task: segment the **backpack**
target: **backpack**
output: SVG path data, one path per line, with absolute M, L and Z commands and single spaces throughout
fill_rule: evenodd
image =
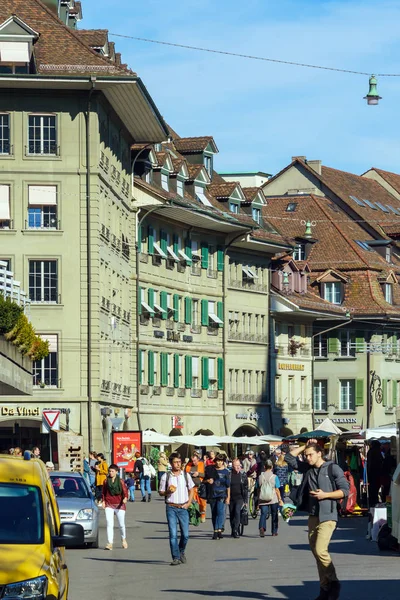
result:
M 148 477 L 152 477 L 151 465 L 148 463 L 147 459 L 143 458 L 142 460 L 143 466 L 143 476 Z M 154 467 L 153 468 L 154 470 Z
M 341 516 L 344 516 L 353 513 L 357 502 L 357 490 L 355 485 L 353 476 L 350 471 L 345 471 L 344 474 L 349 484 L 349 494 L 342 499 L 338 501 L 338 511 Z M 328 464 L 328 474 L 332 484 L 333 489 L 336 490 L 336 484 L 335 480 L 333 476 L 333 463 Z
M 273 476 L 268 479 L 267 481 L 263 479 L 260 488 L 258 500 L 262 502 L 269 502 L 273 500 L 275 486 L 272 485 L 272 481 L 276 482 L 276 478 L 274 474 Z

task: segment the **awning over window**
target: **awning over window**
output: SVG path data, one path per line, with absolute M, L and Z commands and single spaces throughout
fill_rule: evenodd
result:
M 174 251 L 174 250 L 169 247 L 167 249 L 168 253 L 176 262 L 180 262 L 180 260 L 179 258 Z
M 142 308 L 151 315 L 153 316 L 154 315 L 154 311 L 146 302 L 142 300 L 141 303 Z
M 186 254 L 183 250 L 179 249 L 178 252 L 179 255 L 181 259 L 182 261 L 182 259 L 187 262 L 191 262 L 191 260 Z
M 154 304 L 154 309 L 161 313 L 166 313 L 166 311 L 159 305 L 155 303 Z
M 43 186 L 29 185 L 28 188 L 28 202 L 30 206 L 55 205 L 57 204 L 57 186 L 47 185 Z
M 256 274 L 250 267 L 242 265 L 242 270 L 245 275 L 249 278 L 251 279 L 255 279 L 259 277 Z
M 7 185 L 0 185 L 0 220 L 10 220 L 10 203 L 9 199 L 10 193 L 10 187 Z
M 214 322 L 218 324 L 223 324 L 223 322 L 218 316 L 213 313 L 209 313 L 209 318 Z
M 159 255 L 160 256 L 163 258 L 167 258 L 167 256 L 161 248 L 157 242 L 154 242 L 153 244 L 154 248 Z
M 0 42 L 0 61 L 3 63 L 26 63 L 30 62 L 29 46 L 29 42 L 14 42 L 8 41 L 6 42 Z

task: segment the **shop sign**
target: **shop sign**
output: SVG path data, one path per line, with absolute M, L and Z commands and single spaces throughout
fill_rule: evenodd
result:
M 305 370 L 305 365 L 300 363 L 292 363 L 294 364 L 288 363 L 278 363 L 278 369 L 283 370 L 303 371 Z
M 175 415 L 177 416 L 172 416 L 171 419 L 172 429 L 183 429 L 184 425 L 184 423 L 181 416 L 179 416 Z
M 257 420 L 261 419 L 261 414 L 260 414 L 257 412 L 250 412 L 250 411 L 247 413 L 238 413 L 234 416 L 236 416 L 236 419 L 245 420 L 252 420 L 259 421 Z
M 58 450 L 58 455 L 59 471 L 66 471 L 70 472 L 75 471 L 83 472 L 83 450 L 84 446 L 83 441 L 83 436 L 77 435 L 67 432 L 60 432 L 57 434 Z
M 133 472 L 135 460 L 135 453 L 138 452 L 142 454 L 142 431 L 112 431 L 112 462 L 116 464 L 119 467 L 123 468 L 128 472 Z
M 330 419 L 333 423 L 338 424 L 357 424 L 357 418 L 355 417 L 348 417 L 338 418 L 334 417 Z M 316 418 L 315 421 L 316 424 L 322 423 L 324 419 L 322 418 Z M 354 429 L 357 427 L 353 427 Z
M 37 416 L 37 417 L 41 416 L 41 407 L 19 406 L 10 406 L 4 405 L 0 407 L 0 415 L 3 416 L 28 417 Z M 70 408 L 58 408 L 55 407 L 51 408 L 46 408 L 42 410 L 46 411 L 48 410 L 53 411 L 58 411 L 62 414 L 68 415 L 72 412 Z

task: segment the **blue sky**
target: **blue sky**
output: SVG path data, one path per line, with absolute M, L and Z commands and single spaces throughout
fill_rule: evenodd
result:
M 113 37 L 123 59 L 143 80 L 163 116 L 181 136 L 213 135 L 220 152 L 215 163 L 217 171 L 263 171 L 275 173 L 288 164 L 293 155 L 304 155 L 311 159 L 321 159 L 323 164 L 360 174 L 373 165 L 400 173 L 400 77 L 380 77 L 377 88 L 383 99 L 377 107 L 368 107 L 363 99 L 368 90 L 368 77 L 281 65 L 174 48 Z M 148 0 L 141 2 L 126 0 L 82 0 L 84 18 L 79 28 L 106 28 L 111 32 L 235 52 L 375 73 L 400 73 L 399 57 L 400 53 L 400 0 Z

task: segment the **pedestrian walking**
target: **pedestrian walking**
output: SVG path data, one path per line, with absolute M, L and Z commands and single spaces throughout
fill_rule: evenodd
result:
M 151 500 L 151 471 L 150 466 L 146 458 L 142 456 L 138 451 L 135 454 L 136 459 L 135 464 L 135 474 L 137 478 L 138 476 L 142 498 L 141 502 L 146 502 L 146 492 L 147 494 L 147 501 L 150 502 Z
M 258 478 L 259 496 L 258 505 L 260 509 L 260 514 L 259 529 L 260 537 L 265 537 L 267 517 L 271 516 L 271 533 L 274 537 L 278 535 L 278 526 L 279 506 L 283 506 L 283 503 L 280 491 L 280 481 L 277 475 L 273 473 L 273 460 L 267 459 L 264 464 L 264 472 L 260 474 Z
M 337 526 L 338 515 L 337 502 L 347 496 L 349 492 L 349 485 L 341 468 L 336 464 L 330 461 L 324 461 L 322 454 L 323 450 L 318 446 L 316 440 L 310 440 L 306 446 L 303 445 L 290 451 L 284 458 L 290 467 L 297 469 L 304 474 L 303 480 L 296 493 L 296 505 L 298 509 L 308 511 L 309 515 L 308 524 L 308 534 L 310 547 L 317 564 L 320 582 L 320 594 L 316 600 L 338 600 L 340 593 L 340 584 L 329 551 L 329 544 L 333 533 Z M 301 461 L 298 457 L 304 452 L 305 461 Z
M 383 457 L 381 451 L 381 443 L 377 440 L 373 440 L 367 453 L 366 461 L 367 465 L 368 488 L 369 504 L 370 507 L 374 507 L 379 501 L 379 493 L 381 485 L 381 475 L 383 467 Z
M 103 454 L 99 453 L 97 455 L 97 460 L 95 466 L 95 494 L 97 502 L 101 502 L 102 493 L 103 489 L 103 485 L 107 477 L 108 471 L 108 466 L 106 462 Z
M 95 485 L 96 473 L 95 466 L 97 462 L 97 453 L 93 451 L 89 451 L 89 461 L 90 473 L 89 478 L 90 482 L 90 486 L 93 491 L 95 491 Z
M 231 536 L 236 539 L 240 537 L 239 533 L 240 517 L 243 506 L 247 506 L 248 498 L 248 480 L 247 475 L 242 468 L 239 458 L 234 458 L 232 462 L 232 468 L 230 482 L 230 500 L 229 507 L 231 531 Z
M 243 469 L 246 473 L 248 478 L 248 482 L 249 492 L 251 492 L 255 485 L 257 477 L 257 469 L 258 465 L 254 455 L 254 451 L 248 451 L 244 460 L 243 461 Z
M 176 566 L 181 564 L 185 564 L 187 560 L 185 552 L 189 538 L 189 514 L 188 509 L 192 502 L 194 494 L 194 483 L 189 473 L 182 471 L 182 460 L 180 454 L 176 452 L 170 455 L 169 460 L 171 467 L 171 471 L 166 472 L 161 478 L 159 488 L 159 494 L 165 498 L 170 547 L 172 559 L 171 566 Z M 180 530 L 180 539 L 178 543 L 178 525 Z
M 200 460 L 201 456 L 198 452 L 194 451 L 192 455 L 190 460 L 185 467 L 185 471 L 190 474 L 195 485 L 194 497 L 194 501 L 198 503 L 199 507 L 200 514 L 200 518 L 201 522 L 205 522 L 206 518 L 206 514 L 207 500 L 203 498 L 200 498 L 198 491 L 199 491 L 199 487 L 203 480 L 205 475 L 205 469 L 204 462 Z
M 212 521 L 214 532 L 212 538 L 213 540 L 222 539 L 222 535 L 224 528 L 226 507 L 230 502 L 230 473 L 225 464 L 226 455 L 222 454 L 217 454 L 213 465 L 206 466 L 204 482 L 207 484 L 207 500 L 211 507 Z
M 280 494 L 283 501 L 285 494 L 285 488 L 288 484 L 289 478 L 289 468 L 287 463 L 285 460 L 285 453 L 281 452 L 278 456 L 274 465 L 273 469 L 275 473 L 279 479 L 280 485 Z
M 126 477 L 125 482 L 126 485 L 128 490 L 128 498 L 130 502 L 135 502 L 135 488 L 136 482 L 134 476 L 133 478 L 133 473 L 127 473 L 128 477 Z
M 108 474 L 103 484 L 102 491 L 102 501 L 105 512 L 106 519 L 107 539 L 106 550 L 113 550 L 114 522 L 114 514 L 116 517 L 119 525 L 122 545 L 124 549 L 128 548 L 126 537 L 125 517 L 126 513 L 126 504 L 128 500 L 128 491 L 124 481 L 120 477 L 118 473 L 118 466 L 112 463 L 108 470 Z
M 158 474 L 158 486 L 159 486 L 161 478 L 163 475 L 168 469 L 168 467 L 169 463 L 165 452 L 160 452 L 158 460 L 157 468 Z

